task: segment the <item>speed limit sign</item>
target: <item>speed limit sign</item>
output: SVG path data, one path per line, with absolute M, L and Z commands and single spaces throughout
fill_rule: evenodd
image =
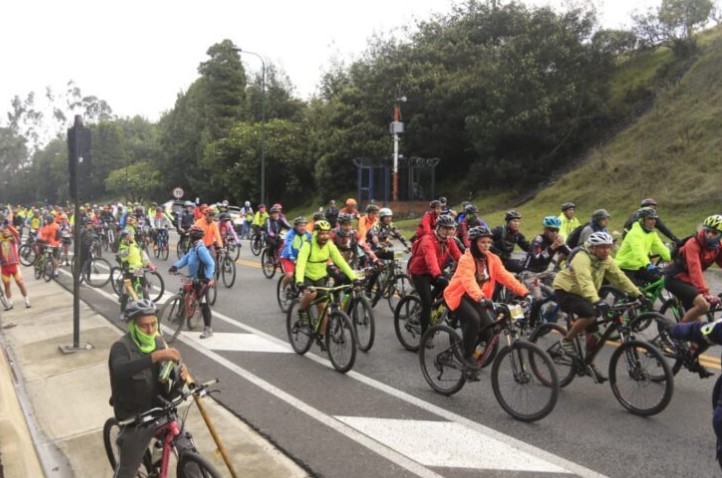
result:
M 175 187 L 172 192 L 172 194 L 174 198 L 179 199 L 183 197 L 184 195 L 184 190 L 180 187 Z

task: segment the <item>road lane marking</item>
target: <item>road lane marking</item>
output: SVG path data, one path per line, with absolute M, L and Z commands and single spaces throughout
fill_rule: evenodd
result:
M 228 333 L 214 332 L 210 338 L 200 339 L 201 332 L 183 332 L 184 336 L 193 340 L 209 349 L 216 351 L 264 352 L 277 353 L 294 353 L 290 348 L 281 346 L 276 343 L 251 333 Z

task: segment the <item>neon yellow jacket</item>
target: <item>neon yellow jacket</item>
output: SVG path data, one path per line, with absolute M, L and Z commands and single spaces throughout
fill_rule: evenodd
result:
M 147 258 L 144 258 L 142 253 L 137 244 L 132 240 L 128 245 L 122 240 L 118 248 L 118 254 L 122 263 L 128 264 L 130 271 L 146 267 L 148 263 Z
M 295 279 L 297 283 L 302 283 L 305 277 L 314 280 L 318 280 L 328 275 L 326 269 L 329 259 L 351 280 L 355 280 L 356 276 L 353 270 L 348 264 L 339 251 L 336 245 L 330 240 L 321 248 L 316 241 L 316 235 L 315 233 L 310 241 L 305 241 L 298 254 L 295 272 Z
M 269 216 L 269 213 L 264 211 L 262 214 L 260 211 L 257 211 L 254 216 L 253 218 L 252 225 L 262 227 L 265 223 Z
M 646 232 L 639 222 L 635 222 L 626 236 L 619 250 L 616 255 L 615 260 L 621 269 L 632 270 L 637 270 L 645 267 L 650 263 L 649 254 L 656 254 L 660 256 L 662 260 L 669 262 L 672 258 L 669 250 L 664 244 L 655 231 Z
M 580 220 L 576 217 L 570 218 L 569 220 L 563 212 L 559 217 L 561 224 L 559 234 L 565 241 L 569 236 L 577 227 L 581 225 Z
M 582 297 L 596 304 L 600 299 L 598 293 L 605 278 L 615 287 L 635 297 L 641 296 L 640 291 L 620 269 L 614 259 L 610 256 L 603 260 L 598 259 L 586 246 L 574 254 L 571 261 L 566 268 L 559 272 L 555 278 L 553 284 L 554 289 L 559 289 Z

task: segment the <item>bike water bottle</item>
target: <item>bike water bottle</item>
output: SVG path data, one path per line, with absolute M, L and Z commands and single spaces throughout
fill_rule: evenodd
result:
M 349 301 L 350 297 L 350 295 L 347 291 L 343 293 L 341 300 L 341 310 L 345 310 Z
M 162 385 L 168 383 L 172 369 L 173 371 L 174 362 L 169 360 L 170 361 L 165 361 L 161 367 L 161 371 L 159 375 L 159 381 Z

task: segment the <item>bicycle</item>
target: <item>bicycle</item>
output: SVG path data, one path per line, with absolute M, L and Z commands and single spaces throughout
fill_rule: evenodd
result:
M 185 322 L 188 330 L 194 330 L 200 327 L 202 322 L 200 309 L 203 298 L 212 305 L 209 299 L 210 287 L 204 284 L 198 294 L 195 285 L 197 285 L 194 279 L 181 273 L 175 273 L 181 277 L 181 285 L 177 293 L 167 300 L 158 314 L 158 321 L 162 335 L 166 343 L 172 343 L 180 333 Z
M 334 287 L 315 287 L 319 291 L 326 292 L 327 296 L 320 296 L 313 300 L 307 310 L 308 320 L 301 320 L 298 315 L 299 300 L 295 298 L 290 305 L 287 314 L 286 326 L 290 344 L 297 354 L 304 355 L 310 348 L 313 342 L 317 343 L 322 351 L 327 351 L 331 362 L 334 368 L 341 373 L 345 373 L 353 367 L 356 356 L 357 341 L 353 325 L 350 318 L 341 308 L 339 292 L 350 289 L 354 286 L 347 284 Z M 328 317 L 326 334 L 322 335 L 320 329 L 324 316 Z M 323 310 L 319 315 L 316 308 L 316 304 L 323 304 Z
M 261 254 L 265 240 L 265 232 L 260 229 L 255 230 L 251 237 L 250 244 L 251 251 L 254 256 L 258 256 Z
M 231 257 L 226 248 L 218 248 L 215 259 L 216 263 L 215 275 L 216 279 L 222 278 L 223 283 L 226 288 L 230 288 L 234 285 L 236 278 L 236 266 L 235 262 Z
M 185 256 L 190 248 L 191 244 L 190 238 L 188 234 L 179 232 L 180 237 L 176 246 L 176 251 L 178 259 L 180 259 Z
M 401 265 L 401 259 L 406 251 L 394 251 L 394 259 L 388 260 L 384 260 L 379 274 L 374 282 L 367 285 L 367 291 L 370 298 L 372 307 L 376 307 L 381 298 L 387 298 L 388 304 L 392 312 L 395 311 L 400 300 L 410 294 L 414 289 L 411 283 L 410 277 L 405 273 Z
M 159 302 L 165 291 L 165 286 L 163 278 L 156 270 L 152 270 L 146 267 L 137 269 L 130 273 L 124 268 L 115 266 L 111 270 L 111 284 L 115 293 L 120 297 L 126 292 L 124 282 L 127 275 L 131 275 L 131 285 L 137 296 L 142 298 L 149 299 L 155 303 Z
M 664 410 L 671 400 L 674 389 L 673 373 L 663 355 L 653 344 L 634 338 L 638 325 L 658 314 L 654 312 L 644 312 L 635 316 L 631 321 L 625 320 L 626 314 L 633 314 L 640 303 L 635 301 L 612 304 L 608 313 L 596 320 L 595 325 L 608 325 L 600 337 L 584 358 L 581 342 L 581 334 L 573 341 L 576 354 L 571 357 L 562 350 L 560 339 L 567 334 L 567 329 L 554 323 L 541 324 L 530 335 L 529 340 L 540 345 L 552 359 L 559 372 L 561 388 L 569 385 L 576 376 L 591 376 L 596 383 L 604 383 L 591 367 L 596 356 L 613 334 L 619 334 L 621 343 L 611 355 L 609 366 L 609 381 L 613 394 L 620 404 L 630 412 L 640 416 L 649 416 L 657 414 Z M 653 398 L 647 398 L 647 391 Z
M 33 263 L 34 269 L 34 276 L 37 280 L 42 278 L 48 283 L 53 277 L 55 272 L 53 263 L 54 257 L 54 251 L 59 248 L 48 245 L 44 245 L 42 252 Z
M 154 247 L 154 257 L 159 258 L 163 260 L 167 260 L 169 256 L 168 231 L 166 227 L 161 229 L 157 230 Z
M 373 345 L 375 338 L 375 318 L 372 306 L 365 294 L 365 286 L 364 281 L 357 281 L 351 288 L 343 292 L 340 301 L 341 308 L 351 320 L 354 326 L 358 348 L 364 352 L 368 352 Z M 367 273 L 371 269 L 366 269 L 360 272 Z
M 292 277 L 292 279 L 284 286 L 285 274 L 282 274 L 279 278 L 277 285 L 276 292 L 277 300 L 280 308 L 283 313 L 287 313 L 290 305 L 293 300 L 298 298 L 299 292 Z
M 463 340 L 449 325 L 436 325 L 430 328 L 421 339 L 419 350 L 419 360 L 424 379 L 436 391 L 444 395 L 452 395 L 461 390 L 467 381 L 478 381 L 478 375 L 481 369 L 492 363 L 491 378 L 494 395 L 501 407 L 515 419 L 527 422 L 537 421 L 547 416 L 554 408 L 558 400 L 560 385 L 556 369 L 552 360 L 543 350 L 531 342 L 521 339 L 515 323 L 525 318 L 521 305 L 484 301 L 483 305 L 491 310 L 496 321 L 481 330 L 471 363 L 464 358 Z M 481 334 L 491 328 L 493 335 L 487 344 L 481 341 Z M 496 349 L 502 335 L 507 343 L 496 353 Z
M 79 275 L 79 282 L 84 282 L 91 287 L 98 288 L 105 286 L 111 280 L 112 266 L 107 260 L 97 255 L 97 251 L 91 247 L 89 251 L 89 256 L 82 265 Z M 77 266 L 77 262 L 75 256 L 71 260 L 71 270 L 75 272 Z
M 106 455 L 113 471 L 118 465 L 119 450 L 117 446 L 117 438 L 122 426 L 132 425 L 157 428 L 154 435 L 154 441 L 144 453 L 138 475 L 151 477 L 164 478 L 168 476 L 170 466 L 171 452 L 177 456 L 177 476 L 181 478 L 198 476 L 218 478 L 222 476 L 209 461 L 198 453 L 190 433 L 184 430 L 188 410 L 179 425 L 179 415 L 178 406 L 191 396 L 203 397 L 209 394 L 208 388 L 219 381 L 215 379 L 199 385 L 181 394 L 171 401 L 161 399 L 163 405 L 144 412 L 137 416 L 129 419 L 120 421 L 115 418 L 109 418 L 105 423 L 103 429 L 103 439 Z M 189 441 L 190 449 L 182 448 L 180 454 L 177 446 L 179 438 Z M 154 457 L 158 451 L 161 457 Z
M 22 265 L 27 267 L 33 265 L 38 255 L 36 239 L 36 235 L 31 232 L 27 236 L 26 240 L 20 247 L 18 251 L 19 259 Z
M 225 245 L 228 251 L 229 256 L 235 261 L 239 259 L 242 244 L 241 244 L 240 240 L 237 242 L 230 237 L 227 239 L 223 239 Z
M 421 325 L 421 316 L 422 308 L 420 298 L 415 294 L 404 296 L 398 303 L 394 312 L 394 327 L 397 338 L 404 348 L 413 352 L 418 352 L 420 341 L 422 336 Z M 444 323 L 450 323 L 449 311 L 442 294 L 432 301 L 429 327 Z
M 262 269 L 264 276 L 268 279 L 272 279 L 279 268 L 283 274 L 283 269 L 280 260 L 280 248 L 273 244 L 269 243 L 263 249 L 261 256 Z

